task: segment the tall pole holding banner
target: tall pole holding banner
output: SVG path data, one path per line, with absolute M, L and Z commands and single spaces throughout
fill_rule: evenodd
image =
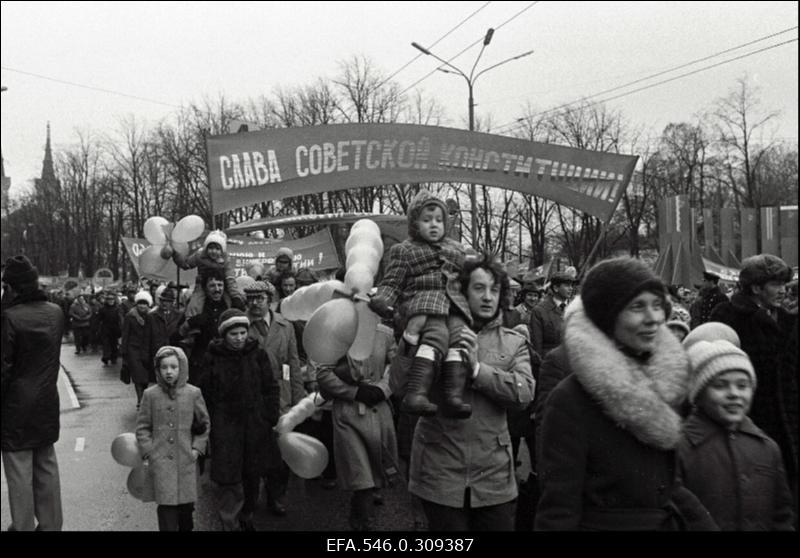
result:
M 494 32 L 494 28 L 489 28 L 486 33 L 481 49 L 474 63 L 471 71 L 469 77 L 461 70 L 428 50 L 415 42 L 411 42 L 412 46 L 424 54 L 431 56 L 453 69 L 455 72 L 439 67 L 438 70 L 444 73 L 456 73 L 466 80 L 468 87 L 468 108 L 469 130 L 474 131 L 474 104 L 473 90 L 474 84 L 478 77 L 490 70 L 509 62 L 532 54 L 533 50 L 518 55 L 507 59 L 486 68 L 475 75 L 475 69 L 482 54 L 491 41 Z M 473 248 L 476 248 L 478 241 L 476 185 L 470 184 L 471 231 L 471 243 Z

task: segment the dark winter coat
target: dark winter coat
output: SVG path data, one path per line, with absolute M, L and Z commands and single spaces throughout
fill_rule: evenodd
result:
M 147 326 L 147 315 L 142 316 L 135 307 L 124 317 L 122 328 L 122 339 L 120 345 L 120 354 L 129 370 L 131 381 L 135 384 L 146 384 L 155 380 L 150 352 L 149 328 Z
M 561 381 L 569 375 L 571 371 L 565 348 L 563 344 L 561 344 L 546 355 L 540 367 L 535 399 L 533 405 L 533 414 L 534 420 L 535 436 L 537 447 L 535 453 L 537 456 L 541 454 L 541 427 L 544 408 L 546 402 L 549 395 Z
M 767 435 L 778 443 L 784 458 L 785 467 L 790 475 L 797 476 L 797 441 L 798 418 L 797 413 L 797 369 L 791 370 L 785 364 L 787 350 L 797 350 L 797 315 L 790 314 L 782 308 L 778 309 L 778 321 L 773 320 L 764 309 L 759 307 L 753 299 L 741 293 L 735 293 L 729 302 L 718 305 L 711 314 L 711 321 L 719 321 L 732 327 L 739 336 L 742 350 L 746 352 L 754 367 L 758 381 L 749 416 Z
M 792 499 L 778 446 L 747 417 L 736 432 L 731 432 L 708 418 L 700 411 L 694 411 L 684 426 L 684 436 L 678 447 L 678 474 L 684 486 L 696 495 L 723 531 L 764 531 L 793 530 Z
M 548 295 L 540 303 L 535 306 L 530 315 L 529 328 L 531 336 L 531 343 L 535 351 L 544 358 L 548 352 L 556 347 L 561 343 L 563 326 L 563 311 L 559 309 L 552 295 Z
M 691 318 L 690 327 L 693 329 L 709 321 L 712 312 L 717 305 L 729 301 L 728 297 L 724 294 L 718 285 L 710 289 L 705 289 L 700 292 L 697 299 L 690 308 L 690 314 Z
M 217 335 L 217 328 L 219 317 L 229 306 L 224 297 L 217 303 L 206 297 L 201 313 L 186 319 L 179 328 L 179 335 L 192 339 L 192 343 L 182 344 L 189 358 L 189 383 L 198 385 L 199 377 L 202 372 L 204 355 L 210 343 Z M 195 334 L 190 335 L 191 331 Z
M 627 355 L 586 316 L 581 300 L 577 298 L 567 307 L 564 342 L 570 373 L 552 391 L 544 404 L 538 470 L 542 491 L 536 514 L 535 530 L 674 530 L 678 524 L 673 495 L 675 472 L 675 448 L 680 440 L 682 420 L 677 410 L 686 397 L 688 389 L 688 360 L 678 340 L 663 324 L 657 334 L 655 351 L 645 364 Z
M 178 331 L 183 319 L 183 312 L 175 309 L 171 310 L 167 316 L 161 310 L 157 308 L 147 314 L 147 322 L 149 342 L 149 357 L 152 362 L 157 352 L 160 348 L 168 345 L 177 345 L 180 337 Z
M 16 296 L 2 312 L 2 363 L 0 375 L 0 395 L 2 402 L 0 429 L 0 448 L 4 451 L 18 451 L 49 446 L 59 439 L 60 412 L 57 382 L 60 366 L 60 351 L 65 322 L 62 310 L 56 305 L 48 302 L 44 292 L 37 291 L 31 295 Z
M 195 461 L 192 450 L 204 454 L 209 435 L 210 423 L 209 416 L 200 388 L 188 384 L 188 362 L 185 355 L 178 353 L 179 375 L 174 387 L 170 388 L 156 369 L 155 374 L 158 382 L 144 391 L 137 419 L 136 435 L 141 452 L 149 461 L 149 471 L 153 479 L 155 502 L 159 505 L 176 505 L 195 502 L 197 498 L 197 479 Z
M 202 374 L 199 382 L 211 419 L 211 478 L 219 484 L 241 483 L 244 471 L 254 476 L 261 476 L 266 473 L 268 440 L 271 428 L 278 422 L 279 389 L 272 372 L 268 355 L 260 348 L 255 340 L 248 338 L 240 351 L 235 351 L 227 347 L 220 337 L 211 342 L 205 354 Z
M 117 339 L 121 336 L 121 329 L 123 316 L 120 307 L 116 304 L 112 305 L 103 305 L 98 312 L 98 324 L 100 328 L 101 335 L 108 338 Z
M 89 328 L 93 314 L 92 308 L 87 301 L 81 304 L 77 299 L 71 304 L 69 311 L 69 315 L 71 322 L 72 328 Z

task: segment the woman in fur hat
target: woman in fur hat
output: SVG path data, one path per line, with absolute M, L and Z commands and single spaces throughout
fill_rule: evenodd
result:
M 700 515 L 702 508 L 692 494 L 675 486 L 675 449 L 681 438 L 680 406 L 687 398 L 689 366 L 687 357 L 677 338 L 666 328 L 667 302 L 664 285 L 644 263 L 632 258 L 618 258 L 600 262 L 588 272 L 580 294 L 567 306 L 562 350 L 550 356 L 561 356 L 567 375 L 550 393 L 543 407 L 538 471 L 543 489 L 535 520 L 535 530 L 674 530 L 681 527 L 679 508 L 689 503 L 698 505 L 693 510 Z
M 143 394 L 149 383 L 156 382 L 149 353 L 149 330 L 147 326 L 147 318 L 152 302 L 152 297 L 147 291 L 141 290 L 135 297 L 135 307 L 123 318 L 120 354 L 123 360 L 123 366 L 127 367 L 131 381 L 136 389 L 137 401 L 137 410 L 139 409 Z

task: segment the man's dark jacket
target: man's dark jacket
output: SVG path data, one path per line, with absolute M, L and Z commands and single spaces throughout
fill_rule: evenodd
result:
M 5 451 L 20 451 L 48 446 L 58 441 L 60 425 L 59 416 L 60 411 L 57 384 L 60 362 L 60 351 L 65 321 L 61 307 L 47 301 L 46 295 L 41 290 L 29 294 L 16 296 L 3 310 L 1 327 L 2 345 L 2 364 L 0 370 L 0 395 L 2 402 L 0 429 L 0 450 Z

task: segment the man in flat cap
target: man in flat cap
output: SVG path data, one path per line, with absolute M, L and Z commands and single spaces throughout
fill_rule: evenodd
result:
M 0 396 L 2 401 L 0 429 L 0 448 L 8 489 L 8 501 L 12 523 L 9 530 L 24 531 L 60 531 L 63 523 L 59 471 L 54 445 L 60 434 L 60 410 L 57 383 L 60 365 L 60 352 L 65 320 L 61 308 L 48 301 L 38 282 L 38 271 L 23 254 L 7 259 L 2 278 L 9 301 L 2 311 L 2 364 L 0 368 Z
M 571 298 L 576 279 L 575 274 L 567 271 L 561 271 L 553 274 L 550 279 L 549 292 L 530 313 L 529 327 L 531 338 L 531 344 L 538 355 L 543 358 L 548 352 L 560 344 L 563 327 L 563 321 L 564 311 Z
M 700 290 L 697 298 L 690 308 L 691 321 L 690 325 L 691 329 L 708 322 L 712 311 L 718 304 L 729 301 L 728 297 L 724 294 L 719 286 L 720 276 L 713 272 L 705 271 L 703 274 L 703 284 Z

